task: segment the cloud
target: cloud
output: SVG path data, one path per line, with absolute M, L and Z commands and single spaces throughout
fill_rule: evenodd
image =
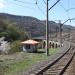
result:
M 0 9 L 4 9 L 6 7 L 6 3 L 5 0 L 0 0 Z

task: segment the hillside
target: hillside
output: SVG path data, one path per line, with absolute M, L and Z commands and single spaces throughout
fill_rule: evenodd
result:
M 0 20 L 3 20 L 10 21 L 12 24 L 13 22 L 16 23 L 17 27 L 18 26 L 29 33 L 31 36 L 40 36 L 45 35 L 45 21 L 42 21 L 36 18 L 28 16 L 22 16 L 12 15 L 4 13 L 0 13 Z M 52 21 L 49 21 L 49 32 L 53 33 L 54 32 L 55 34 L 56 30 L 54 29 L 59 28 L 59 24 L 56 23 Z M 69 27 L 73 29 L 73 27 L 68 25 L 69 26 L 65 26 L 64 24 L 64 29 L 67 30 L 65 29 Z
M 25 16 L 19 16 L 13 15 L 2 13 L 0 13 L 0 20 L 7 20 L 8 21 L 9 20 L 12 24 L 13 22 L 16 23 L 17 27 L 18 26 L 29 33 L 33 36 L 39 36 L 44 34 L 45 27 L 44 24 L 41 23 L 41 21 L 33 17 Z

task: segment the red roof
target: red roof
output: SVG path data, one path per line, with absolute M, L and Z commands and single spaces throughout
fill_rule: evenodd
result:
M 39 44 L 40 42 L 33 40 L 27 40 L 20 43 L 24 44 Z

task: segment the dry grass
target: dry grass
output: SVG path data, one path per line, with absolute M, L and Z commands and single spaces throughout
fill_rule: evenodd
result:
M 0 55 L 0 66 L 1 64 L 0 73 L 1 71 L 0 75 L 11 75 L 15 75 L 15 72 L 17 74 L 18 73 L 29 68 L 34 64 L 36 64 L 36 62 L 39 62 L 48 58 L 45 54 L 43 50 L 41 48 L 38 53 L 30 53 L 20 52 L 10 55 Z M 58 52 L 58 49 L 49 49 L 50 56 L 51 55 L 52 55 Z M 3 73 L 4 74 L 2 74 L 2 73 Z

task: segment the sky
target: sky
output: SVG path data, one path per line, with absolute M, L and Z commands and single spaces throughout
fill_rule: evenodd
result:
M 0 0 L 0 13 L 7 13 L 15 15 L 30 16 L 37 18 L 41 20 L 45 20 L 46 18 L 46 3 L 45 5 L 46 0 L 6 0 Z M 54 21 L 58 23 L 58 20 L 61 20 L 61 24 L 62 23 L 68 19 L 71 18 L 75 18 L 75 1 L 73 0 L 60 0 L 60 2 L 50 10 L 49 11 L 49 19 L 50 21 Z M 64 24 L 75 26 L 75 20 L 70 21 L 72 22 L 69 21 Z M 48 1 L 49 5 L 49 9 L 57 0 L 50 0 Z M 36 2 L 36 1 L 37 1 L 37 5 Z

